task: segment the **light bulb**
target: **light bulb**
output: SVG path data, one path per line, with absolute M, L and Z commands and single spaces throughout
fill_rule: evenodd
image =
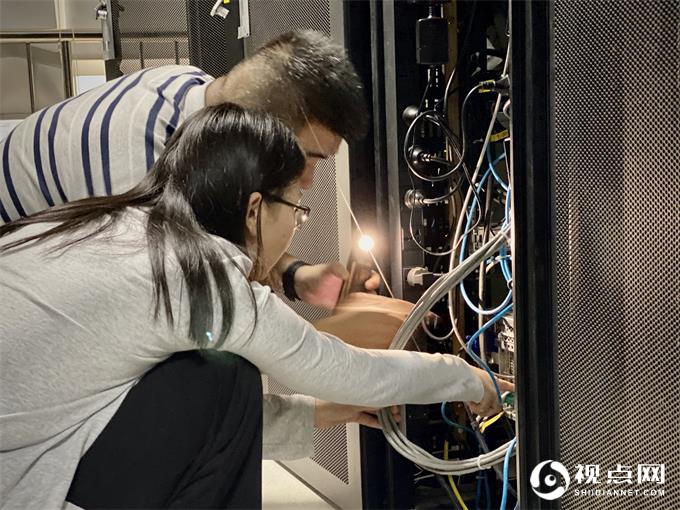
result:
M 359 247 L 364 251 L 368 251 L 372 250 L 374 246 L 374 242 L 372 238 L 368 235 L 364 235 L 360 238 L 359 243 Z

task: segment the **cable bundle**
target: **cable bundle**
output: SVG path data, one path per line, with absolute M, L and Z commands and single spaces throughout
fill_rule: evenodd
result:
M 420 447 L 411 442 L 401 430 L 389 411 L 383 409 L 377 414 L 386 439 L 395 450 L 405 457 L 421 467 L 438 474 L 447 475 L 461 475 L 492 467 L 494 465 L 502 462 L 510 444 L 506 443 L 501 447 L 472 459 L 447 461 L 435 457 Z M 499 232 L 488 242 L 452 271 L 441 277 L 425 292 L 416 304 L 412 312 L 398 331 L 389 348 L 393 349 L 403 349 L 413 333 L 425 316 L 438 300 L 457 285 L 483 261 L 500 249 L 506 241 L 509 230 L 508 226 Z

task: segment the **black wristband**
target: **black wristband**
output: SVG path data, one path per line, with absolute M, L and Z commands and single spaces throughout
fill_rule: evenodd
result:
M 293 301 L 300 300 L 295 289 L 295 282 L 294 280 L 295 274 L 300 267 L 310 265 L 300 260 L 297 260 L 292 263 L 287 268 L 282 275 L 282 282 L 284 294 L 289 300 Z

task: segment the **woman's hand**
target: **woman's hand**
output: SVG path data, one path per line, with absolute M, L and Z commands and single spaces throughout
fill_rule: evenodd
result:
M 479 368 L 473 367 L 477 374 L 484 388 L 484 394 L 481 401 L 477 403 L 469 402 L 468 404 L 472 412 L 480 416 L 490 416 L 496 414 L 503 409 L 500 402 L 494 385 L 489 374 L 484 370 Z M 496 378 L 501 394 L 507 391 L 514 392 L 514 384 L 504 380 Z
M 369 427 L 381 429 L 376 415 L 377 409 L 358 406 L 346 405 L 323 401 L 317 399 L 315 410 L 315 428 L 327 428 L 342 424 L 351 423 L 358 423 Z M 398 406 L 392 406 L 392 415 L 398 423 L 401 419 Z

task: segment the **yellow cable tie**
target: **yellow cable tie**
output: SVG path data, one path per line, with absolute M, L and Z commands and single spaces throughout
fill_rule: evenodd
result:
M 495 134 L 492 134 L 490 138 L 490 142 L 496 142 L 503 139 L 508 137 L 509 136 L 509 132 L 508 130 L 504 130 L 500 132 Z

